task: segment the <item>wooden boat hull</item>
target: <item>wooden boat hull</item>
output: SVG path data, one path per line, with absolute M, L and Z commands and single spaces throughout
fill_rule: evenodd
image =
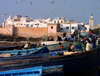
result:
M 71 55 L 59 56 L 50 57 L 48 58 L 49 57 L 45 58 L 33 59 L 24 60 L 14 61 L 4 62 L 0 63 L 0 71 L 6 70 L 21 69 L 33 67 L 40 66 L 46 67 L 48 66 L 63 65 L 64 65 L 64 76 L 70 75 L 73 74 L 77 74 L 84 73 L 88 72 L 92 70 L 96 70 L 98 67 L 98 54 L 97 56 L 98 52 L 98 48 L 95 49 L 90 51 L 89 51 L 81 53 L 76 53 Z

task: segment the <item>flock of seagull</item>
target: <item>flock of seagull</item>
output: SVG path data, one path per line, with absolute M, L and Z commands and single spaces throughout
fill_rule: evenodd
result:
M 16 2 L 16 4 L 19 4 L 25 1 L 26 0 L 23 0 Z M 7 13 L 5 14 L 0 15 L 0 17 L 5 16 L 3 15 L 7 15 Z M 41 16 L 47 16 L 49 14 L 44 14 Z M 69 2 L 71 0 L 65 0 L 67 1 L 62 1 L 65 2 Z M 32 5 L 34 4 L 30 1 L 28 2 Z M 51 1 L 51 4 L 55 3 L 55 1 Z M 94 8 L 92 9 L 100 9 L 100 8 L 96 7 Z M 89 10 L 83 10 L 83 11 L 87 12 Z M 55 16 L 56 16 L 56 15 L 55 14 Z M 99 1 L 100 1 L 100 0 L 99 0 Z
M 17 2 L 15 3 L 17 4 L 22 3 L 24 1 L 19 1 Z M 34 4 L 30 1 L 28 2 L 32 5 Z
M 7 13 L 5 14 L 0 15 L 0 17 L 5 16 L 3 15 L 7 15 Z
M 24 1 L 19 1 L 17 2 L 16 3 L 16 4 L 21 3 Z M 30 1 L 28 2 L 32 5 L 34 4 Z M 62 1 L 65 2 L 69 2 L 69 0 L 65 0 L 67 1 Z M 56 2 L 52 1 L 51 0 L 51 4 Z
M 19 4 L 25 1 L 26 0 L 24 0 L 16 2 L 16 4 Z M 3 15 L 7 15 L 7 13 L 5 14 L 0 15 L 0 17 L 5 16 Z M 41 16 L 47 16 L 49 14 L 44 14 Z M 32 5 L 34 4 L 30 1 L 28 2 Z M 56 3 L 53 1 L 51 1 L 51 4 Z M 65 0 L 67 1 L 62 1 L 65 2 L 69 2 L 69 0 Z M 56 15 L 55 14 L 55 16 L 56 16 Z

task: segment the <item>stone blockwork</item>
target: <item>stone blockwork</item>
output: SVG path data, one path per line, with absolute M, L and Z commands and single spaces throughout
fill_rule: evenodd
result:
M 18 36 L 29 37 L 40 37 L 45 35 L 46 37 L 47 33 L 47 28 L 34 28 L 22 27 L 14 27 L 14 36 Z
M 0 28 L 0 34 L 9 35 L 13 36 L 13 31 L 14 27 L 15 26 L 11 25 L 6 26 L 8 27 Z

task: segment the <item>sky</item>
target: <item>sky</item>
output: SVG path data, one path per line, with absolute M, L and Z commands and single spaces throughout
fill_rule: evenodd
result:
M 63 17 L 67 20 L 74 20 L 76 22 L 82 22 L 89 23 L 89 19 L 91 14 L 93 14 L 95 24 L 100 24 L 100 0 L 69 0 L 69 2 L 64 2 L 67 0 L 0 0 L 0 15 L 5 14 L 7 13 L 8 14 L 1 17 L 0 18 L 0 24 L 9 17 L 10 14 L 13 18 L 16 15 L 21 15 L 23 17 L 28 16 L 29 18 L 33 18 L 33 20 L 35 19 L 42 18 L 40 19 L 46 18 L 50 18 L 54 19 L 56 17 Z M 22 3 L 19 3 L 17 4 L 15 3 L 19 1 L 22 1 Z M 34 4 L 32 6 L 29 1 L 30 1 Z M 51 4 L 52 1 L 53 1 L 55 2 Z

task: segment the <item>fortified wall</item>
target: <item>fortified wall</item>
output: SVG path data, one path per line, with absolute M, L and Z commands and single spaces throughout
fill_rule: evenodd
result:
M 46 35 L 47 35 L 47 28 L 41 28 L 35 27 L 37 28 L 32 28 L 28 27 L 30 28 L 26 27 L 14 27 L 14 31 L 12 32 L 14 32 L 14 36 L 18 36 L 27 37 L 40 37 Z
M 10 25 L 6 27 L 0 27 L 0 34 L 8 35 L 13 36 L 14 26 L 12 25 Z
M 38 37 L 51 36 L 56 36 L 59 34 L 56 32 L 60 32 L 60 24 L 48 24 L 48 27 L 41 27 L 43 28 L 37 27 L 32 28 L 30 27 L 14 27 L 14 25 L 7 25 L 7 27 L 1 27 L 0 30 L 0 34 L 8 35 L 12 36 L 16 36 L 29 37 L 33 37 L 37 38 Z

